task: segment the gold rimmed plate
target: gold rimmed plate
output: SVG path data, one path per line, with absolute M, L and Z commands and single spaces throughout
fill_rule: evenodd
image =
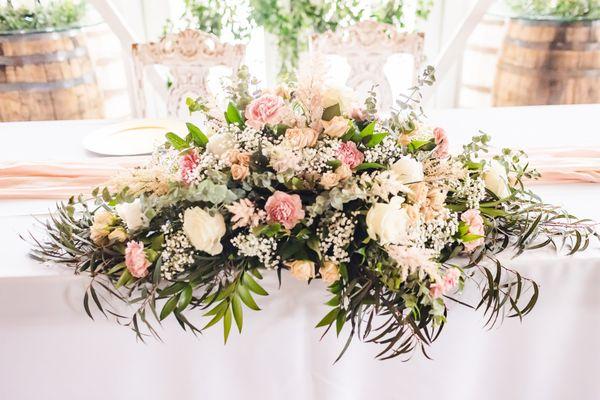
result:
M 101 128 L 91 133 L 84 138 L 83 145 L 86 150 L 102 155 L 119 156 L 127 156 L 151 154 L 156 146 L 165 142 L 165 134 L 168 132 L 174 132 L 181 136 L 187 132 L 185 123 L 181 121 L 168 119 L 144 119 L 140 120 L 134 120 L 116 123 Z

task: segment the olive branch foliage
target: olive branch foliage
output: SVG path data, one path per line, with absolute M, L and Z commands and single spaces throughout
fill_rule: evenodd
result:
M 262 266 L 255 257 L 240 257 L 229 240 L 223 239 L 224 251 L 216 256 L 193 255 L 193 262 L 183 272 L 167 280 L 161 273 L 162 262 L 161 253 L 165 239 L 161 229 L 165 223 L 182 224 L 178 216 L 183 208 L 194 205 L 209 206 L 211 202 L 183 200 L 167 205 L 151 218 L 149 228 L 137 239 L 144 243 L 151 265 L 148 276 L 142 279 L 133 278 L 124 264 L 125 246 L 117 243 L 101 246 L 93 242 L 90 236 L 94 215 L 102 206 L 107 209 L 133 197 L 127 188 L 115 194 L 105 188 L 93 190 L 91 200 L 80 196 L 60 205 L 47 221 L 40 221 L 46 231 L 43 241 L 32 235 L 28 238 L 32 243 L 31 256 L 40 261 L 64 265 L 92 277 L 82 300 L 85 311 L 92 319 L 98 312 L 132 329 L 140 340 L 150 337 L 161 339 L 156 325 L 172 316 L 182 328 L 196 334 L 218 323 L 222 323 L 224 342 L 228 340 L 233 324 L 241 333 L 245 309 L 260 311 L 257 298 L 269 294 L 260 284 Z M 442 269 L 458 268 L 463 272 L 459 288 L 471 282 L 480 292 L 480 300 L 472 303 L 447 294 L 445 299 L 482 312 L 486 327 L 492 327 L 506 318 L 522 318 L 531 312 L 538 300 L 539 288 L 535 282 L 506 265 L 500 254 L 509 252 L 516 256 L 526 251 L 549 247 L 571 254 L 585 250 L 598 235 L 592 222 L 578 219 L 559 208 L 544 203 L 524 185 L 524 180 L 539 177 L 529 166 L 523 152 L 504 149 L 494 159 L 505 167 L 512 181 L 509 197 L 501 198 L 488 191 L 479 209 L 485 224 L 485 244 L 467 257 L 462 257 L 466 235 L 461 226 L 455 240 L 442 249 L 437 260 Z M 328 287 L 330 298 L 326 304 L 331 309 L 315 325 L 326 334 L 332 330 L 338 336 L 345 332 L 346 340 L 336 361 L 343 356 L 353 339 L 378 344 L 381 349 L 375 356 L 380 359 L 410 358 L 416 350 L 428 357 L 427 349 L 442 333 L 448 311 L 443 300 L 428 303 L 424 287 L 417 276 L 409 276 L 404 282 L 394 273 L 384 249 L 368 236 L 365 211 L 359 199 L 343 205 L 347 212 L 357 212 L 358 218 L 353 237 L 347 249 L 351 261 L 339 265 L 340 279 Z M 282 239 L 278 252 L 282 260 L 301 259 L 320 260 L 319 239 L 310 230 L 300 225 L 288 232 L 277 223 L 256 227 L 255 234 Z M 391 131 L 401 132 L 414 129 L 423 113 L 420 105 L 422 85 L 434 83 L 433 70 L 428 68 L 418 83 L 399 103 L 389 120 L 381 123 Z M 489 135 L 481 134 L 468 143 L 458 158 L 473 176 L 480 176 L 489 161 Z M 207 137 L 196 127 L 188 123 L 189 134 L 184 139 L 172 134 L 168 138 L 174 148 L 183 150 L 192 143 L 201 146 L 207 144 Z M 465 199 L 450 191 L 445 204 L 455 213 L 469 209 Z M 230 103 L 224 116 L 228 123 L 243 124 L 243 118 L 235 104 Z M 373 122 L 365 121 L 360 128 L 360 140 L 373 141 Z M 425 142 L 406 146 L 406 152 L 426 151 L 432 143 Z M 367 115 L 375 116 L 376 99 L 367 98 Z M 202 108 L 200 102 L 189 100 L 190 109 Z M 207 322 L 201 327 L 194 320 L 201 314 Z M 258 188 L 248 196 L 267 196 Z M 283 268 L 280 264 L 276 271 L 280 284 Z M 259 165 L 265 161 L 253 156 L 252 163 Z M 296 190 L 296 182 L 288 182 L 289 188 Z M 306 189 L 302 195 L 315 196 Z

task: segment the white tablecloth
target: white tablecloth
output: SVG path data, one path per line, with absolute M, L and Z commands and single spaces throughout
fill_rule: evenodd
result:
M 16 236 L 31 229 L 32 219 L 27 214 L 45 212 L 52 202 L 0 202 L 0 247 L 4 261 L 0 265 L 0 399 L 238 399 L 433 399 L 597 399 L 600 395 L 600 252 L 597 245 L 586 253 L 562 259 L 547 251 L 526 255 L 510 263 L 524 275 L 537 279 L 541 286 L 540 300 L 534 312 L 522 322 L 511 320 L 490 331 L 483 330 L 481 315 L 454 304 L 450 310 L 448 326 L 430 350 L 433 362 L 416 353 L 411 362 L 372 360 L 379 347 L 355 342 L 339 364 L 331 365 L 343 343 L 332 335 L 319 342 L 320 332 L 312 328 L 326 311 L 327 295 L 320 281 L 307 286 L 284 275 L 283 289 L 279 290 L 273 277 L 265 278 L 265 286 L 272 296 L 258 299 L 263 312 L 246 312 L 243 335 L 232 332 L 228 345 L 223 346 L 221 329 L 216 326 L 197 338 L 181 331 L 175 322 L 168 320 L 161 331 L 164 342 L 137 343 L 132 332 L 98 316 L 94 322 L 86 317 L 81 303 L 85 278 L 72 276 L 59 268 L 38 265 L 26 257 L 27 245 Z M 600 147 L 596 124 L 600 106 L 575 106 L 485 110 L 451 110 L 434 113 L 431 119 L 446 128 L 455 147 L 480 128 L 495 135 L 497 146 L 531 147 L 540 142 L 543 147 L 579 144 Z M 42 160 L 47 158 L 77 160 L 92 157 L 79 147 L 81 137 L 104 122 L 75 122 L 0 124 L 0 137 L 26 141 L 27 146 L 1 146 L 0 159 Z M 600 220 L 600 186 L 584 185 L 540 186 L 535 189 L 550 202 L 561 203 L 579 215 Z

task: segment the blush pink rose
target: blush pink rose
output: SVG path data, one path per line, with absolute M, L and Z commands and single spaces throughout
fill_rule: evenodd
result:
M 459 269 L 457 268 L 450 268 L 446 273 L 443 278 L 444 284 L 444 289 L 446 290 L 450 290 L 455 288 L 458 283 L 461 273 Z
M 292 195 L 279 191 L 277 191 L 268 198 L 265 207 L 268 222 L 276 222 L 281 223 L 286 229 L 292 229 L 300 220 L 304 218 L 305 213 L 302 207 L 300 196 L 296 194 Z
M 443 283 L 433 283 L 430 287 L 430 296 L 435 299 L 443 295 L 445 288 Z
M 147 273 L 147 270 L 150 265 L 150 263 L 146 256 L 144 252 L 144 244 L 140 242 L 130 241 L 127 245 L 125 253 L 125 263 L 127 268 L 133 277 L 140 278 L 144 277 Z
M 439 158 L 446 158 L 449 153 L 449 142 L 446 134 L 444 129 L 438 127 L 434 129 L 434 139 L 436 144 L 435 155 Z
M 285 104 L 284 99 L 277 95 L 266 93 L 251 102 L 246 108 L 245 112 L 246 124 L 258 130 L 262 129 L 266 125 L 275 125 L 281 122 L 285 112 Z
M 485 235 L 484 223 L 479 211 L 480 210 L 471 209 L 466 211 L 461 215 L 461 219 L 469 228 L 468 233 L 481 236 Z M 478 247 L 484 244 L 484 239 L 483 237 L 466 243 L 464 243 L 465 251 L 469 253 L 473 251 Z
M 197 167 L 199 163 L 199 157 L 197 151 L 193 149 L 180 158 L 179 165 L 180 163 L 180 170 L 181 178 L 184 183 L 189 185 L 193 179 L 193 172 Z
M 337 151 L 337 156 L 340 161 L 352 169 L 356 168 L 359 165 L 364 161 L 364 155 L 361 151 L 357 149 L 355 142 L 343 142 L 339 147 Z

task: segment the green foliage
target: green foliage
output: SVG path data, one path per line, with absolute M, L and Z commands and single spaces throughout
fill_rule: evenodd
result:
M 596 0 L 559 0 L 555 1 L 541 0 L 506 0 L 506 2 L 513 11 L 523 16 L 536 17 L 582 18 L 588 18 L 593 19 L 600 18 L 600 3 Z
M 78 24 L 84 17 L 86 10 L 86 6 L 85 2 L 77 0 L 57 0 L 44 5 L 37 3 L 34 8 L 20 7 L 13 7 L 9 0 L 5 6 L 0 6 L 0 31 L 37 30 L 41 30 L 50 28 L 59 29 L 67 28 Z

